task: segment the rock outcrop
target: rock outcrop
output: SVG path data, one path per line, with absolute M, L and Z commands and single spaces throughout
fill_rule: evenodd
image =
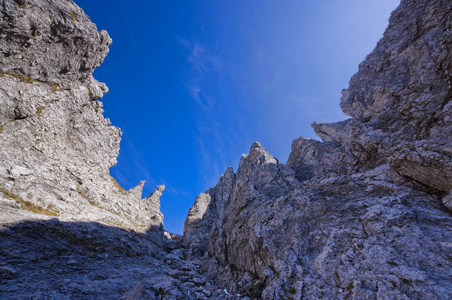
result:
M 0 199 L 2 206 L 1 220 L 16 221 L 57 217 L 63 221 L 95 221 L 143 232 L 153 228 L 162 228 L 162 216 L 159 210 L 159 196 L 164 187 L 160 187 L 150 198 L 141 199 L 143 183 L 126 192 L 109 174 L 109 168 L 116 164 L 121 132 L 102 116 L 102 103 L 97 101 L 107 90 L 105 84 L 97 82 L 92 76 L 94 69 L 100 65 L 108 52 L 111 41 L 106 31 L 97 31 L 96 27 L 76 4 L 71 1 L 23 1 L 1 0 L 0 5 L 0 141 L 2 150 L 0 154 Z
M 144 182 L 126 192 L 109 174 L 109 168 L 116 164 L 121 132 L 103 117 L 102 103 L 98 101 L 107 91 L 107 87 L 93 78 L 92 73 L 102 62 L 112 41 L 106 31 L 99 31 L 79 7 L 71 0 L 0 0 L 0 251 L 0 299 L 135 299 L 236 299 L 199 273 L 199 264 L 184 260 L 180 236 L 163 231 L 163 216 L 160 211 L 160 198 L 165 187 L 160 184 L 150 196 L 141 199 Z
M 229 168 L 216 187 L 199 196 L 189 213 L 184 232 L 185 255 L 187 259 L 200 260 L 203 272 L 231 292 L 258 299 L 452 299 L 452 184 L 452 88 L 452 2 L 443 0 L 425 1 L 402 0 L 400 6 L 392 13 L 387 30 L 375 49 L 360 66 L 342 97 L 341 107 L 352 119 L 330 124 L 314 122 L 313 127 L 322 142 L 301 138 L 295 140 L 287 164 L 281 164 L 256 142 L 248 155 L 243 157 L 236 173 Z
M 143 183 L 125 192 L 107 172 L 116 163 L 121 132 L 103 117 L 100 99 L 108 89 L 92 77 L 92 71 L 102 63 L 111 41 L 106 31 L 100 31 L 71 0 L 0 0 L 0 299 L 19 299 L 213 299 L 452 299 L 452 62 L 452 2 L 444 0 L 403 0 L 391 16 L 388 28 L 374 51 L 368 56 L 343 92 L 341 106 L 351 119 L 336 123 L 314 123 L 313 128 L 323 142 L 301 138 L 295 139 L 287 164 L 281 163 L 256 142 L 241 160 L 236 173 L 229 167 L 216 186 L 198 196 L 186 219 L 183 238 L 164 231 L 159 199 L 165 186 L 158 186 L 152 194 L 142 200 Z
M 102 116 L 102 103 L 98 101 L 107 91 L 106 86 L 92 78 L 92 71 L 102 63 L 111 41 L 106 31 L 99 31 L 79 7 L 72 0 L 0 0 L 0 299 L 117 299 L 145 279 L 147 286 L 159 285 L 161 280 L 172 283 L 175 291 L 169 291 L 167 297 L 189 295 L 201 299 L 207 295 L 220 295 L 225 292 L 215 290 L 212 284 L 196 271 L 196 266 L 182 260 L 180 237 L 163 232 L 163 216 L 160 211 L 160 199 L 165 186 L 158 186 L 150 196 L 142 199 L 143 182 L 126 192 L 109 174 L 109 168 L 116 163 L 121 132 Z

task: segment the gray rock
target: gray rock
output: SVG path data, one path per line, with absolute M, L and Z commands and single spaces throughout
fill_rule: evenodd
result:
M 202 256 L 206 253 L 209 234 L 213 230 L 221 230 L 222 224 L 215 224 L 217 220 L 223 220 L 225 213 L 225 209 L 228 203 L 232 193 L 232 187 L 235 180 L 235 174 L 230 166 L 222 176 L 217 186 L 204 193 L 200 194 L 196 199 L 194 204 L 189 210 L 187 218 L 185 222 L 183 243 L 186 247 L 185 253 L 185 257 L 189 259 L 194 259 Z
M 167 273 L 171 269 L 162 260 L 172 248 L 181 247 L 180 239 L 163 231 L 163 216 L 160 211 L 160 199 L 165 186 L 160 186 L 148 197 L 142 199 L 143 182 L 126 192 L 109 174 L 109 168 L 116 164 L 121 132 L 103 117 L 102 103 L 97 101 L 108 89 L 92 77 L 93 70 L 101 64 L 108 51 L 111 40 L 105 31 L 98 32 L 97 28 L 74 2 L 69 0 L 0 0 L 0 146 L 0 278 L 1 282 L 0 299 L 92 299 L 96 298 L 111 299 L 118 298 L 143 280 L 158 276 L 171 280 Z
M 404 143 L 394 148 L 391 156 L 389 162 L 392 168 L 402 175 L 413 179 L 431 188 L 447 193 L 452 190 L 452 139 L 436 138 L 427 139 Z
M 16 270 L 8 266 L 3 266 L 1 267 L 0 268 L 0 282 L 4 280 L 9 280 L 14 278 L 16 274 Z
M 102 104 L 98 101 L 108 89 L 92 77 L 92 71 L 103 62 L 111 40 L 105 31 L 100 31 L 74 2 L 69 0 L 0 0 L 0 236 L 0 299 L 44 299 L 288 299 L 452 299 L 452 194 L 451 41 L 452 5 L 450 1 L 403 0 L 391 17 L 389 26 L 375 50 L 368 56 L 343 92 L 341 106 L 351 119 L 335 123 L 313 123 L 313 128 L 323 142 L 300 138 L 295 140 L 287 164 L 281 163 L 256 142 L 242 158 L 236 173 L 229 167 L 216 186 L 197 197 L 186 219 L 183 238 L 164 231 L 159 201 L 165 186 L 158 186 L 152 194 L 142 199 L 143 182 L 125 192 L 107 172 L 116 163 L 121 132 L 102 116 Z
M 2 0 L 0 4 L 0 142 L 2 150 L 0 154 L 0 200 L 4 208 L 0 212 L 2 222 L 16 222 L 29 219 L 48 219 L 56 216 L 63 221 L 93 221 L 143 232 L 153 228 L 162 228 L 163 222 L 159 200 L 163 187 L 158 187 L 156 193 L 143 200 L 141 194 L 144 182 L 126 192 L 109 174 L 109 168 L 116 164 L 116 158 L 119 152 L 120 130 L 110 125 L 110 121 L 103 117 L 102 103 L 97 101 L 108 90 L 104 84 L 96 81 L 92 76 L 94 69 L 101 64 L 108 51 L 111 40 L 105 31 L 98 32 L 97 28 L 73 1 L 33 0 L 22 1 Z M 160 241 L 164 240 L 162 231 Z
M 2 0 L 0 4 L 2 8 L 0 15 L 0 25 L 2 29 L 0 36 L 0 71 L 2 76 L 9 75 L 21 80 L 51 85 L 53 89 L 65 89 L 82 85 L 86 85 L 89 92 L 93 98 L 102 97 L 105 85 L 88 84 L 92 79 L 91 73 L 101 64 L 108 52 L 108 47 L 112 41 L 106 31 L 97 31 L 96 27 L 83 12 L 73 1 L 42 0 L 26 0 L 20 1 Z
M 257 144 L 252 145 L 249 156 L 244 156 L 229 187 L 232 192 L 227 198 L 218 197 L 215 204 L 205 196 L 198 197 L 187 220 L 189 227 L 185 234 L 187 259 L 200 259 L 204 274 L 233 294 L 238 293 L 251 299 L 422 299 L 450 299 L 452 295 L 452 269 L 450 251 L 452 246 L 451 189 L 452 168 L 451 83 L 451 41 L 452 3 L 448 1 L 403 1 L 391 16 L 388 28 L 374 51 L 367 57 L 351 80 L 349 88 L 343 91 L 341 106 L 352 119 L 336 123 L 314 123 L 313 128 L 323 142 L 300 138 L 293 142 L 290 156 L 286 165 L 279 163 Z M 205 241 L 208 232 L 207 251 L 192 251 L 193 236 Z M 222 201 L 225 213 L 212 219 L 212 208 L 219 205 L 218 200 Z
M 392 13 L 389 25 L 382 38 L 375 49 L 360 66 L 358 73 L 352 77 L 349 88 L 343 92 L 341 106 L 345 113 L 371 126 L 383 129 L 387 133 L 395 135 L 402 139 L 450 138 L 451 122 L 448 112 L 450 108 L 451 91 L 450 83 L 451 73 L 450 54 L 452 50 L 450 43 L 452 32 L 450 31 L 452 20 L 450 13 L 452 6 L 451 1 L 436 0 L 434 1 L 402 1 L 401 5 Z
M 443 204 L 449 209 L 452 210 L 452 193 L 450 193 L 442 199 Z

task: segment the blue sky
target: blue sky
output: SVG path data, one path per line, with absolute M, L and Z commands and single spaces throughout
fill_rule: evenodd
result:
M 111 91 L 103 97 L 105 116 L 123 131 L 118 164 L 109 171 L 125 189 L 135 186 L 142 180 L 146 180 L 143 196 L 147 196 L 160 184 L 167 185 L 161 199 L 165 230 L 182 234 L 185 217 L 197 194 L 215 185 L 228 165 L 236 169 L 242 153 L 247 153 L 253 141 L 258 141 L 281 162 L 287 162 L 292 140 L 298 137 L 317 138 L 309 125 L 313 122 L 333 122 L 346 119 L 339 106 L 342 89 L 347 88 L 349 79 L 358 69 L 359 63 L 371 52 L 382 35 L 391 11 L 399 4 L 399 0 L 296 0 L 273 1 L 263 0 L 233 0 L 163 1 L 75 0 L 97 26 L 108 31 L 113 40 L 109 53 L 103 65 L 94 72 L 95 78 L 107 84 Z

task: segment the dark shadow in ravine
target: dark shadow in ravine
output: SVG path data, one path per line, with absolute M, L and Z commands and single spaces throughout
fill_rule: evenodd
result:
M 145 279 L 168 271 L 166 266 L 160 260 L 170 251 L 181 246 L 179 240 L 168 240 L 160 227 L 151 228 L 145 233 L 139 233 L 94 222 L 61 222 L 57 219 L 42 221 L 26 221 L 14 224 L 0 225 L 0 299 L 116 299 L 138 283 Z

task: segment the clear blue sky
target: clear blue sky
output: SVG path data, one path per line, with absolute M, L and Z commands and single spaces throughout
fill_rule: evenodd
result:
M 107 84 L 111 91 L 103 97 L 105 116 L 123 130 L 119 162 L 110 172 L 124 188 L 128 189 L 146 179 L 143 196 L 147 196 L 160 184 L 167 185 L 161 199 L 165 230 L 176 233 L 182 233 L 185 217 L 197 194 L 215 185 L 228 165 L 236 169 L 242 153 L 247 153 L 253 141 L 259 141 L 274 156 L 282 162 L 287 160 L 293 139 L 299 137 L 316 138 L 310 126 L 313 121 L 332 122 L 346 119 L 339 107 L 341 90 L 347 88 L 349 79 L 358 69 L 358 65 L 373 48 L 382 35 L 391 11 L 399 4 L 398 0 L 211 0 L 188 1 L 162 0 L 121 1 L 117 0 L 75 0 L 97 26 L 108 31 L 113 40 L 110 52 L 102 66 L 94 72 L 95 78 Z

